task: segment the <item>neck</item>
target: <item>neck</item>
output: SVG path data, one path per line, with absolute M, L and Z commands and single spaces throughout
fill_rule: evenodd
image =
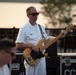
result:
M 2 56 L 0 56 L 0 67 L 2 67 L 4 65 Z
M 36 22 L 32 21 L 29 21 L 32 26 L 33 26 L 37 23 Z
M 0 59 L 0 67 L 2 67 L 4 65 L 1 61 Z

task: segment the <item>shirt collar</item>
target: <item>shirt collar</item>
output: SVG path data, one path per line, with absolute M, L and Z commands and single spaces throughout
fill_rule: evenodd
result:
M 29 28 L 32 28 L 33 27 L 29 21 L 28 24 Z M 37 26 L 37 23 L 36 24 Z

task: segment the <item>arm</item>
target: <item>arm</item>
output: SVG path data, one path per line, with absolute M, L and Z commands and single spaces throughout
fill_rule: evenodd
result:
M 16 47 L 20 49 L 31 48 L 35 51 L 38 51 L 38 47 L 35 45 L 31 43 L 18 43 L 17 41 L 16 46 Z
M 46 45 L 47 43 L 55 38 L 54 36 L 48 36 L 48 38 L 45 42 Z
M 47 40 L 45 40 L 45 44 L 49 42 L 50 41 L 51 41 L 56 37 L 53 36 L 49 36 Z M 62 34 L 61 38 L 65 37 L 67 33 L 66 31 L 62 30 L 60 34 Z

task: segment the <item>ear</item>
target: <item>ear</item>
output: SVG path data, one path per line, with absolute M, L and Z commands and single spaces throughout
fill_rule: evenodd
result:
M 29 17 L 29 15 L 27 13 L 27 17 Z

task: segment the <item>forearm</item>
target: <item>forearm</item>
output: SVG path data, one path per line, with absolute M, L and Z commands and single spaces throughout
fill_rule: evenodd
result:
M 56 37 L 52 36 L 48 36 L 50 37 L 45 41 L 45 44 L 49 42 L 50 41 L 51 41 Z
M 33 44 L 29 43 L 16 43 L 16 47 L 20 49 L 24 49 L 30 47 L 32 47 Z

